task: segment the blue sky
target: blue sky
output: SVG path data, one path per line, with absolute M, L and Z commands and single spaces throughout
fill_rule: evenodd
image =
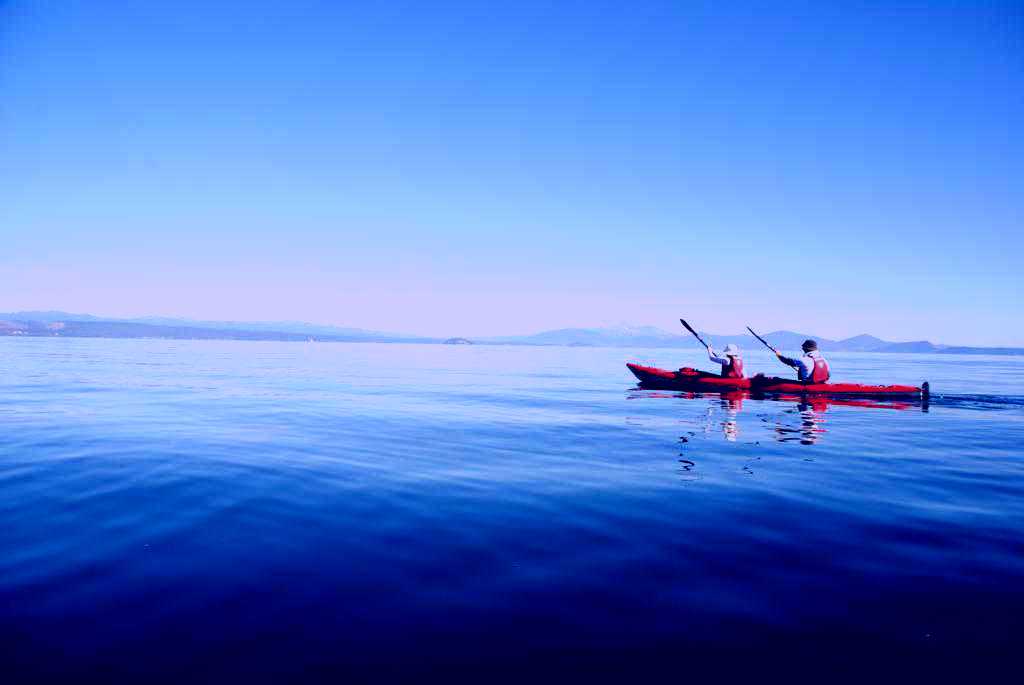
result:
M 228 319 L 293 319 L 435 335 L 519 333 L 557 327 L 628 322 L 673 328 L 680 314 L 710 331 L 791 328 L 836 338 L 868 331 L 886 337 L 972 344 L 1024 344 L 1021 298 L 1024 198 L 1024 13 L 1018 3 L 790 3 L 719 7 L 723 3 L 451 3 L 221 2 L 128 3 L 93 1 L 0 3 L 0 310 L 52 308 L 114 316 L 165 315 Z

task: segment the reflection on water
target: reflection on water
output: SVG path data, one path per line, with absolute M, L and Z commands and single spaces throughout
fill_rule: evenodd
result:
M 775 430 L 778 442 L 786 442 L 797 441 L 801 444 L 808 445 L 814 445 L 822 435 L 827 432 L 824 426 L 825 420 L 823 414 L 810 404 L 801 402 L 797 407 L 784 410 L 786 417 L 776 423 Z M 793 417 L 796 421 L 785 420 L 789 417 Z
M 817 444 L 827 432 L 827 412 L 835 407 L 875 410 L 880 409 L 900 411 L 915 410 L 929 412 L 929 402 L 859 398 L 833 398 L 821 396 L 781 395 L 753 395 L 745 390 L 716 393 L 653 391 L 637 387 L 628 394 L 628 399 L 655 398 L 675 398 L 707 403 L 697 420 L 688 420 L 697 427 L 700 434 L 707 436 L 720 434 L 727 442 L 737 442 L 743 431 L 741 418 L 745 401 L 758 407 L 760 411 L 775 408 L 770 418 L 761 414 L 759 424 L 772 424 L 773 438 L 779 442 L 793 442 L 805 445 Z

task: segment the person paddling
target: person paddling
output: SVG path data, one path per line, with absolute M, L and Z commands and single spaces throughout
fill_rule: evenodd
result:
M 810 384 L 827 383 L 830 377 L 830 370 L 828 362 L 820 355 L 816 341 L 808 339 L 803 342 L 802 347 L 804 356 L 799 359 L 786 357 L 777 351 L 773 350 L 780 361 L 787 365 L 796 369 L 798 373 L 798 377 L 801 382 Z
M 743 367 L 743 361 L 741 356 L 739 347 L 731 343 L 726 345 L 723 351 L 724 358 L 718 356 L 710 344 L 707 349 L 710 361 L 721 365 L 721 377 L 726 378 L 745 378 Z
M 741 379 L 745 378 L 743 371 L 743 363 L 738 345 L 732 344 L 727 344 L 723 351 L 724 359 L 717 356 L 710 344 L 704 341 L 698 333 L 685 320 L 680 319 L 681 324 L 705 347 L 709 355 L 710 360 L 721 365 L 721 377 Z

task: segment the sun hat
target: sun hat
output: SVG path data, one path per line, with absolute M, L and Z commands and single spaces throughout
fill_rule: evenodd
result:
M 734 344 L 730 343 L 725 346 L 723 353 L 728 356 L 739 356 L 740 350 L 738 346 Z

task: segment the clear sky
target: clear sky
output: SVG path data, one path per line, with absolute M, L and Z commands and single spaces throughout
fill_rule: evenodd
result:
M 787 328 L 836 338 L 868 331 L 882 337 L 968 344 L 1024 344 L 1024 287 L 1024 11 L 1020 2 L 810 2 L 796 3 L 582 2 L 152 2 L 0 0 L 0 310 L 59 309 L 113 316 L 161 315 L 244 320 L 292 319 L 435 335 L 486 335 L 624 322 L 674 328 L 680 314 L 714 332 Z

